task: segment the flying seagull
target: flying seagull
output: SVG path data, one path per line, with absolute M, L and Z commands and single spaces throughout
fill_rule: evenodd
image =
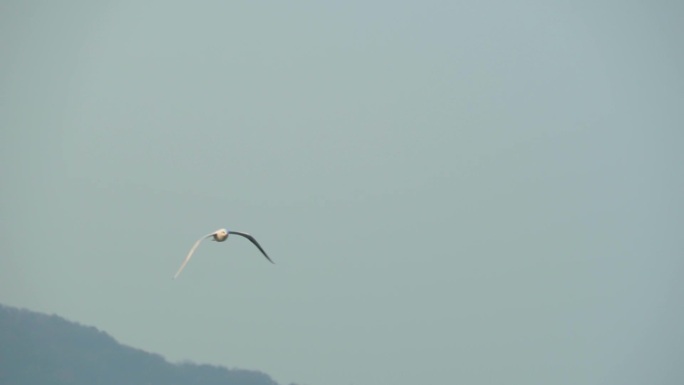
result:
M 246 238 L 253 243 L 270 262 L 274 263 L 269 257 L 253 236 L 249 234 L 241 232 L 235 231 L 229 231 L 225 229 L 219 229 L 198 239 L 192 247 L 189 252 L 176 274 L 174 275 L 173 279 L 176 279 L 184 268 L 192 256 L 194 252 L 201 242 L 203 240 L 207 238 L 212 237 L 212 241 L 221 242 L 225 241 L 229 236 L 231 234 L 239 235 Z

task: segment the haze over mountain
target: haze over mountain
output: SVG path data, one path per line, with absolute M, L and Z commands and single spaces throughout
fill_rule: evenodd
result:
M 166 384 L 279 385 L 263 372 L 184 362 L 176 364 L 166 361 L 162 356 L 120 344 L 107 333 L 96 328 L 69 321 L 56 315 L 50 315 L 12 307 L 0 305 L 0 383 L 4 385 L 42 384 L 64 385 L 99 384 Z

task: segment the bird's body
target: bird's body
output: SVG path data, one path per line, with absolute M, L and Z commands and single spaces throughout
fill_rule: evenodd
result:
M 214 233 L 213 236 L 213 241 L 222 242 L 226 240 L 227 240 L 228 236 L 229 233 L 226 231 L 222 229 L 223 231 L 220 230 Z
M 219 229 L 198 239 L 193 246 L 186 257 L 181 266 L 173 278 L 176 279 L 180 274 L 192 256 L 194 252 L 201 242 L 203 240 L 210 237 L 212 238 L 212 241 L 221 242 L 227 240 L 230 234 L 239 235 L 246 238 L 252 242 L 271 263 L 273 262 L 266 253 L 256 240 L 256 239 L 249 234 L 241 232 L 235 231 L 229 231 L 225 229 Z

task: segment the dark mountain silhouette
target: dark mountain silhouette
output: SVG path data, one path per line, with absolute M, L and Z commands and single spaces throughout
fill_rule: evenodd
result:
M 256 371 L 229 369 L 223 367 L 190 363 L 174 364 L 167 361 L 161 356 L 119 344 L 114 338 L 95 328 L 68 321 L 56 315 L 51 315 L 0 305 L 0 385 L 27 385 L 40 384 L 63 385 L 119 385 L 123 384 L 158 385 L 193 384 L 222 385 L 279 385 L 266 374 Z

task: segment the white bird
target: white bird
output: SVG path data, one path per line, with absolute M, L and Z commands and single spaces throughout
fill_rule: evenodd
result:
M 203 240 L 210 237 L 213 237 L 212 241 L 221 242 L 225 241 L 231 233 L 232 234 L 239 235 L 246 238 L 252 242 L 271 263 L 274 263 L 255 239 L 254 237 L 249 234 L 241 232 L 235 231 L 229 231 L 225 229 L 219 229 L 198 239 L 192 247 L 189 252 L 176 274 L 174 275 L 173 279 L 176 279 L 184 268 L 192 256 L 194 252 L 201 242 Z

